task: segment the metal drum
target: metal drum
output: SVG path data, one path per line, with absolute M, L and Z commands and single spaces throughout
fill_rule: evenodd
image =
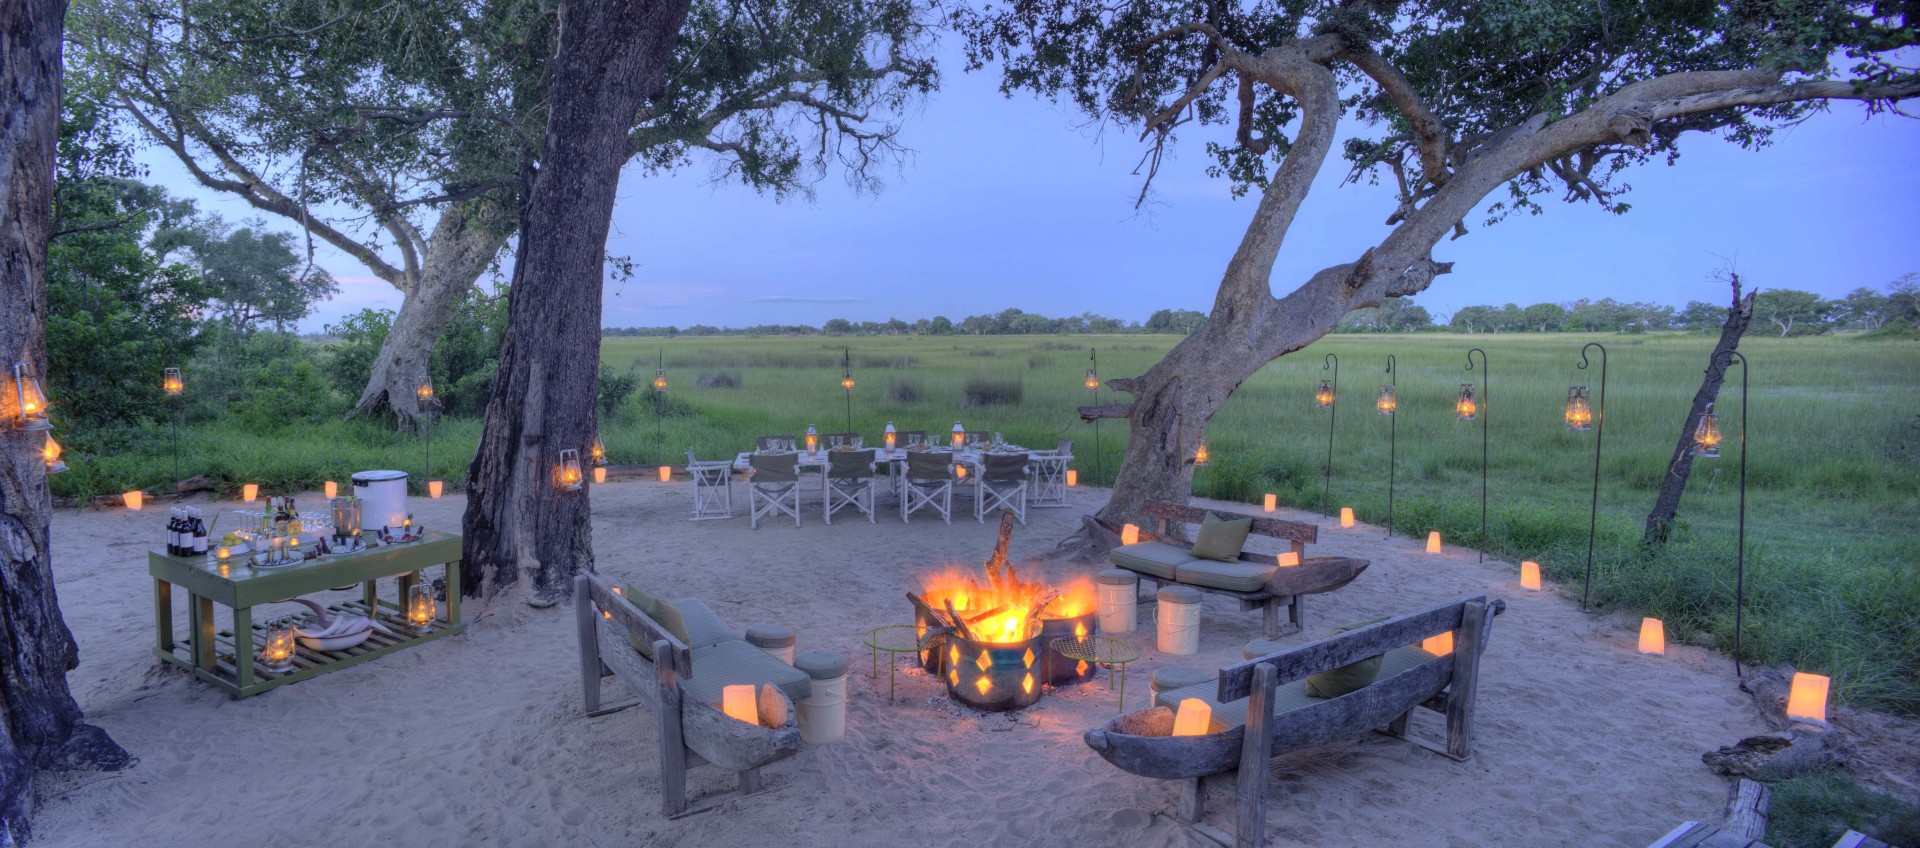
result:
M 940 650 L 946 667 L 943 677 L 951 698 L 972 708 L 987 711 L 1007 711 L 1032 706 L 1041 696 L 1045 686 L 1043 628 L 1025 640 L 1005 643 L 984 643 L 949 634 Z

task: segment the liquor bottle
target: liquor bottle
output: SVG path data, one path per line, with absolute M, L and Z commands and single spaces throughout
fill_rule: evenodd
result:
M 190 545 L 185 508 L 177 508 L 173 511 L 176 515 L 174 522 L 175 529 L 172 535 L 174 540 L 174 556 L 185 556 Z
M 179 556 L 179 545 L 180 509 L 176 507 L 170 509 L 169 517 L 166 527 L 166 551 L 169 556 Z
M 193 508 L 192 513 L 193 537 L 193 555 L 203 557 L 207 554 L 209 542 L 208 528 L 202 518 L 200 508 Z
M 300 519 L 294 497 L 289 495 L 286 500 L 289 519 L 289 534 L 296 537 L 304 533 L 304 525 Z

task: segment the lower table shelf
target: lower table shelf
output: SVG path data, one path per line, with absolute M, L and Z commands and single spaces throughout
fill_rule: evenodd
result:
M 371 618 L 395 632 L 387 633 L 377 629 L 360 645 L 336 651 L 320 651 L 296 642 L 292 669 L 277 672 L 270 669 L 256 656 L 250 656 L 253 684 L 243 688 L 239 685 L 234 634 L 230 628 L 215 632 L 216 658 L 211 669 L 195 667 L 189 642 L 177 642 L 171 650 L 154 649 L 157 657 L 192 672 L 196 677 L 221 687 L 234 695 L 243 697 L 366 661 L 443 637 L 464 632 L 464 624 L 453 624 L 442 615 L 425 633 L 415 633 L 405 621 L 402 611 L 382 600 Z M 329 605 L 328 609 L 336 614 L 369 616 L 366 602 L 354 600 Z M 264 623 L 251 626 L 255 650 L 266 642 L 267 627 Z M 311 611 L 288 616 L 303 623 L 313 618 Z

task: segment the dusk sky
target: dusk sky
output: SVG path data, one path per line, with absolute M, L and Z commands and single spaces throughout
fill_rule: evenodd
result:
M 648 178 L 632 167 L 621 184 L 608 251 L 637 262 L 635 279 L 606 287 L 604 326 L 818 324 L 835 317 L 862 320 L 970 315 L 1014 307 L 1051 316 L 1092 312 L 1137 321 L 1162 308 L 1208 310 L 1216 284 L 1254 208 L 1254 198 L 1233 199 L 1226 182 L 1207 178 L 1202 140 L 1191 134 L 1162 167 L 1152 208 L 1139 215 L 1131 207 L 1140 179 L 1131 172 L 1143 149 L 1128 132 L 1084 128 L 1081 114 L 1025 95 L 1000 96 L 995 72 L 964 73 L 950 50 L 941 88 L 907 117 L 900 140 L 914 152 L 877 195 L 857 195 L 834 173 L 820 183 L 815 200 L 775 201 L 738 185 L 715 185 L 706 161 L 673 176 Z M 1546 201 L 1547 213 L 1482 227 L 1484 215 L 1472 215 L 1468 237 L 1439 245 L 1434 257 L 1457 265 L 1415 300 L 1441 318 L 1461 306 L 1608 297 L 1669 303 L 1724 300 L 1727 292 L 1708 275 L 1731 257 L 1751 286 L 1806 289 L 1833 298 L 1861 285 L 1879 288 L 1920 265 L 1920 170 L 1909 166 L 1920 145 L 1920 121 L 1866 116 L 1860 105 L 1840 102 L 1757 153 L 1699 135 L 1688 137 L 1676 167 L 1654 164 L 1628 174 L 1630 212 L 1619 217 L 1591 205 Z M 1320 267 L 1353 259 L 1384 235 L 1392 197 L 1385 187 L 1338 185 L 1346 170 L 1338 162 L 1323 171 L 1280 255 L 1272 285 L 1283 293 Z M 399 294 L 344 254 L 324 248 L 318 260 L 341 282 L 340 293 L 301 325 L 307 331 L 364 307 L 398 308 Z M 244 205 L 199 189 L 166 154 L 150 150 L 151 180 L 200 199 L 233 221 L 254 214 Z M 1366 131 L 1348 118 L 1348 135 Z

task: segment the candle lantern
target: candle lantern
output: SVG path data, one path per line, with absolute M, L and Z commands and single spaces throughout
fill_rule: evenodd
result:
M 1068 469 L 1066 472 L 1066 485 L 1069 487 L 1077 487 L 1078 483 L 1078 473 L 1076 469 Z
M 1396 386 L 1391 385 L 1382 385 L 1376 403 L 1377 414 L 1385 416 L 1393 416 L 1397 408 Z
M 1090 393 L 1091 406 L 1098 406 L 1100 382 L 1097 373 L 1097 349 L 1089 348 L 1089 367 L 1083 385 Z M 1100 417 L 1095 417 L 1092 422 L 1095 432 L 1095 447 L 1094 452 L 1096 481 L 1103 480 L 1102 440 L 1101 436 Z
M 891 452 L 896 448 L 897 438 L 896 426 L 890 421 L 886 423 L 884 430 L 884 444 L 887 451 Z
M 268 671 L 275 673 L 284 673 L 292 670 L 295 651 L 295 639 L 293 623 L 286 618 L 278 618 L 268 624 L 265 642 L 261 650 L 260 659 Z
M 142 509 L 144 502 L 144 493 L 139 490 L 133 490 L 126 492 L 123 496 L 123 501 L 127 508 L 134 511 L 138 511 Z
M 957 421 L 951 431 L 951 442 L 952 446 L 955 450 L 959 450 L 964 446 L 965 436 L 965 431 L 961 422 Z
M 1523 588 L 1529 590 L 1537 591 L 1541 589 L 1541 580 L 1538 562 L 1524 561 L 1521 564 L 1520 581 Z
M 1449 630 L 1421 641 L 1421 648 L 1431 654 L 1438 656 L 1445 656 L 1453 652 L 1455 644 L 1453 631 Z
M 656 375 L 653 379 L 651 385 L 655 391 L 665 391 L 668 387 L 668 382 L 664 375 L 664 370 L 663 365 L 656 368 Z
M 1300 558 L 1298 553 L 1293 551 L 1280 552 L 1277 556 L 1277 563 L 1279 567 L 1294 567 L 1300 565 Z
M 243 484 L 242 491 L 243 501 L 247 503 L 252 503 L 257 500 L 259 492 L 259 488 L 258 484 L 251 483 Z
M 663 483 L 671 482 L 671 466 L 663 465 L 658 468 L 658 473 L 659 481 Z
M 444 490 L 444 483 L 440 480 L 429 480 L 427 483 L 427 489 L 429 497 L 433 499 L 438 499 L 442 497 Z
M 1263 510 L 1268 513 L 1276 512 L 1277 508 L 1277 495 L 1273 493 L 1265 493 L 1263 500 Z
M 1588 386 L 1573 386 L 1569 388 L 1563 417 L 1568 430 L 1585 432 L 1592 429 L 1594 415 Z
M 1645 617 L 1642 622 L 1638 639 L 1638 649 L 1640 653 L 1651 655 L 1665 655 L 1665 646 L 1664 625 L 1660 619 Z
M 843 373 L 840 383 L 845 398 L 846 416 L 846 432 L 852 433 L 853 429 L 851 418 L 851 399 L 856 383 L 851 371 L 850 358 L 850 349 L 843 347 Z
M 1131 545 L 1139 543 L 1139 529 L 1137 525 L 1129 523 L 1123 526 L 1121 537 L 1121 541 L 1123 545 Z
M 809 454 L 816 452 L 818 447 L 818 435 L 816 429 L 813 425 L 809 425 L 806 432 L 804 440 L 806 450 Z
M 843 371 L 843 376 L 840 382 L 841 387 L 846 391 L 850 392 L 854 389 L 856 382 L 849 371 Z
M 589 449 L 589 455 L 593 464 L 597 466 L 603 466 L 607 464 L 606 455 L 606 450 L 600 437 L 596 434 L 591 443 Z
M 1340 527 L 1349 529 L 1355 526 L 1355 519 L 1354 510 L 1350 507 L 1342 507 L 1340 517 Z
M 40 384 L 39 376 L 33 364 L 26 360 L 26 352 L 23 348 L 21 360 L 14 363 L 12 369 L 16 407 L 12 422 L 15 430 L 36 431 L 51 429 L 51 424 L 47 417 L 48 402 Z
M 560 451 L 557 473 L 558 484 L 564 489 L 570 491 L 577 491 L 583 488 L 583 474 L 578 451 L 573 449 L 564 449 Z
M 1464 422 L 1476 420 L 1478 411 L 1478 404 L 1475 397 L 1474 385 L 1470 383 L 1462 383 L 1457 397 L 1456 406 L 1457 420 Z
M 330 500 L 337 497 L 338 486 L 335 481 L 329 480 L 324 482 L 324 494 L 326 498 Z
M 1716 415 L 1712 410 L 1712 404 L 1708 404 L 1708 411 L 1702 415 L 1694 432 L 1692 454 L 1697 457 L 1716 458 L 1720 456 L 1719 446 L 1723 439 Z
M 1430 531 L 1426 545 L 1426 553 L 1430 555 L 1439 555 L 1442 551 L 1441 535 L 1439 531 Z
M 362 517 L 362 508 L 360 500 L 356 497 L 337 497 L 330 499 L 335 539 L 344 544 L 357 539 L 361 531 Z
M 430 630 L 437 616 L 437 605 L 432 588 L 417 571 L 408 595 L 407 614 L 408 624 L 415 633 L 425 633 Z
M 67 465 L 60 459 L 63 449 L 53 438 L 49 432 L 43 446 L 42 455 L 46 469 L 46 473 L 50 475 L 64 472 L 69 470 Z
M 1206 735 L 1210 730 L 1211 707 L 1205 702 L 1197 698 L 1187 698 L 1180 702 L 1176 713 L 1172 736 L 1195 736 Z
M 1796 672 L 1792 678 L 1786 712 L 1789 719 L 1823 726 L 1827 725 L 1827 702 L 1831 680 L 1826 676 L 1800 672 Z
M 755 686 L 751 684 L 724 685 L 722 693 L 723 711 L 728 717 L 751 724 L 759 725 Z
M 1194 458 L 1194 466 L 1203 466 L 1209 463 L 1209 456 L 1206 443 L 1203 437 L 1196 451 Z
M 1328 408 L 1334 403 L 1335 399 L 1334 389 L 1331 380 L 1323 379 L 1318 382 L 1318 386 L 1314 396 L 1314 402 L 1318 408 Z
M 231 550 L 229 547 L 221 546 L 215 548 L 214 555 L 217 562 L 223 564 L 227 563 L 231 556 Z
M 168 367 L 163 369 L 163 390 L 168 397 L 178 397 L 182 395 L 184 390 L 184 385 L 180 369 L 176 367 Z
M 416 388 L 416 396 L 421 402 L 421 406 L 424 407 L 431 403 L 435 395 L 435 391 L 432 383 L 430 377 L 423 379 Z
M 1087 373 L 1084 382 L 1084 386 L 1088 391 L 1093 391 L 1099 389 L 1100 383 L 1095 371 L 1090 368 Z
M 593 481 L 597 484 L 605 483 L 607 479 L 607 468 L 604 466 L 596 466 L 593 470 Z

